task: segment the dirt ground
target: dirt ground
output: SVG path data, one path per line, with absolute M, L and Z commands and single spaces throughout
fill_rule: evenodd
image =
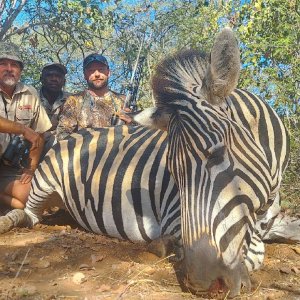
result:
M 32 230 L 21 228 L 0 236 L 0 299 L 62 299 L 66 300 L 77 299 L 93 300 L 104 299 L 148 299 L 158 300 L 197 299 L 207 299 L 209 295 L 193 295 L 182 287 L 181 282 L 180 270 L 177 266 L 173 266 L 167 259 L 161 259 L 148 252 L 145 245 L 141 245 L 101 236 L 94 235 L 77 228 L 75 224 L 66 213 L 59 212 L 54 215 L 48 216 L 46 221 Z M 250 275 L 253 285 L 251 293 L 243 294 L 241 299 L 286 299 L 300 299 L 300 245 L 271 244 L 266 246 L 266 255 L 263 267 Z M 227 299 L 226 295 L 221 295 L 217 299 Z

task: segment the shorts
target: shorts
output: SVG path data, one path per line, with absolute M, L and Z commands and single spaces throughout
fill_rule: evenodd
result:
M 24 171 L 20 168 L 18 168 L 6 165 L 1 161 L 0 164 L 0 189 L 2 190 L 3 186 L 4 187 L 10 182 L 20 179 L 21 176 L 23 172 Z

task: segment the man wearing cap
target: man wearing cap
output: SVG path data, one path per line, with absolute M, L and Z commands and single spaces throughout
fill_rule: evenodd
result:
M 32 87 L 19 82 L 23 68 L 23 62 L 20 56 L 19 50 L 17 46 L 11 43 L 0 42 L 0 116 L 8 120 L 20 123 L 23 129 L 27 126 L 40 134 L 40 141 L 37 147 L 30 149 L 28 163 L 26 167 L 19 165 L 12 166 L 9 161 L 3 159 L 7 147 L 12 145 L 12 141 L 16 140 L 15 136 L 18 132 L 12 126 L 11 130 L 7 129 L 0 133 L 0 155 L 2 158 L 0 164 L 0 203 L 15 208 L 23 208 L 27 200 L 30 188 L 30 183 L 34 172 L 38 164 L 43 145 L 43 139 L 41 134 L 51 128 L 51 123 L 44 109 L 41 104 L 36 90 Z
M 49 63 L 44 66 L 42 70 L 40 80 L 42 84 L 41 88 L 39 93 L 41 101 L 52 124 L 51 129 L 44 134 L 45 141 L 45 145 L 43 153 L 47 152 L 53 144 L 55 139 L 54 136 L 56 133 L 56 128 L 58 124 L 59 116 L 61 112 L 67 97 L 71 95 L 71 94 L 63 90 L 65 83 L 65 75 L 67 74 L 67 70 L 65 66 L 59 63 Z
M 65 103 L 59 119 L 59 123 L 57 127 L 57 140 L 63 139 L 73 132 L 74 132 L 82 128 L 97 128 L 111 126 L 111 119 L 114 114 L 121 111 L 124 105 L 125 96 L 112 91 L 108 86 L 108 81 L 110 74 L 109 64 L 104 56 L 96 53 L 92 53 L 86 57 L 83 62 L 83 69 L 84 77 L 87 82 L 88 88 L 82 92 L 72 96 L 68 97 Z M 123 114 L 119 114 L 120 119 L 127 123 L 131 123 L 131 118 Z

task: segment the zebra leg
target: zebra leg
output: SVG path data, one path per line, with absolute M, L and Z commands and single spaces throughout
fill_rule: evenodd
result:
M 158 256 L 159 257 L 166 257 L 173 253 L 176 255 L 171 257 L 170 256 L 170 260 L 174 262 L 181 261 L 183 258 L 183 249 L 180 241 L 177 237 L 169 235 L 165 235 L 154 240 L 148 245 L 148 251 Z
M 43 212 L 46 208 L 53 207 L 53 206 L 64 207 L 60 196 L 56 190 L 55 192 L 56 187 L 47 179 L 52 177 L 50 175 L 46 176 L 43 172 L 44 172 L 46 168 L 41 168 L 39 167 L 36 171 L 32 180 L 31 184 L 31 188 L 28 201 L 24 210 L 14 209 L 4 216 L 0 218 L 0 233 L 4 233 L 9 231 L 15 227 L 32 227 L 41 221 Z M 45 161 L 40 164 L 44 164 L 45 167 Z
M 16 227 L 32 227 L 33 225 L 31 218 L 26 214 L 24 210 L 18 209 L 14 209 L 6 214 L 5 216 L 0 217 L 0 234 L 5 233 Z
M 254 232 L 248 249 L 246 253 L 245 254 L 244 261 L 247 268 L 249 272 L 256 270 L 260 268 L 262 264 L 264 259 L 265 249 L 264 244 L 259 236 L 255 233 Z
M 264 238 L 263 236 L 264 241 L 269 241 L 283 243 L 300 243 L 300 218 L 287 215 L 283 213 L 281 213 L 274 217 L 271 221 L 271 226 L 267 232 L 265 233 Z
M 24 210 L 19 209 L 15 209 L 9 212 L 4 216 L 0 216 L 0 234 L 5 233 L 16 227 L 26 227 L 31 228 L 42 220 L 42 214 L 45 209 L 56 206 L 60 208 L 65 208 L 60 198 L 57 194 L 53 194 L 51 198 L 46 199 L 42 199 L 42 201 L 38 202 L 33 202 L 33 200 L 29 200 L 26 204 L 26 206 Z
M 280 197 L 278 191 L 274 197 L 274 201 L 267 211 L 261 216 L 258 216 L 258 221 L 256 225 L 256 228 L 263 241 L 273 242 L 290 243 L 300 243 L 300 218 L 287 215 L 281 212 L 280 201 Z

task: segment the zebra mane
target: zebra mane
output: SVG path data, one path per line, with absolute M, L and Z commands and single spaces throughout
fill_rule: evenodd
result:
M 182 98 L 186 98 L 189 93 L 196 95 L 200 92 L 208 63 L 208 57 L 204 52 L 200 52 L 194 49 L 186 49 L 177 52 L 174 54 L 163 59 L 156 67 L 152 79 L 151 84 L 154 95 L 156 106 L 162 108 L 176 102 Z
M 236 88 L 239 76 L 240 66 L 240 54 L 238 44 L 233 32 L 230 28 L 224 28 L 216 37 L 209 58 L 205 53 L 195 50 L 184 50 L 164 59 L 156 68 L 152 81 L 152 87 L 156 101 L 156 106 L 159 108 L 166 107 L 172 110 L 172 104 L 178 104 L 178 100 L 204 99 L 208 102 L 215 105 L 222 103 L 229 94 Z

